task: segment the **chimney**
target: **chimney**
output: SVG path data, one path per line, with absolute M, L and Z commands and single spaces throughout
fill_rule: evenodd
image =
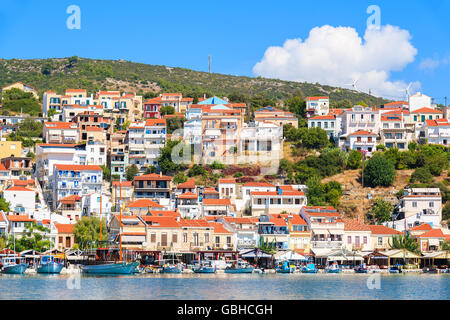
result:
M 160 171 L 160 177 L 162 177 L 162 171 Z
M 180 220 L 180 216 L 177 216 L 176 219 L 177 222 L 181 221 Z

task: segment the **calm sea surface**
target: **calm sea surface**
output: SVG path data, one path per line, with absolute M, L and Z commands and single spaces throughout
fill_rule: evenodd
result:
M 262 274 L 217 274 L 213 275 L 201 274 L 164 275 L 152 274 L 129 276 L 47 275 L 9 275 L 1 274 L 0 279 L 0 299 L 103 299 L 172 299 L 256 299 L 260 300 L 267 299 L 404 299 L 450 300 L 450 274 L 401 274 L 397 275 L 387 274 L 380 275 L 376 274 L 379 278 L 370 278 L 368 288 L 368 278 L 375 274 Z

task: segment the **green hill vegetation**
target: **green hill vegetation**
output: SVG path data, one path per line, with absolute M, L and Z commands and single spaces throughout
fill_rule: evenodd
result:
M 330 102 L 333 107 L 349 107 L 355 104 L 362 102 L 368 105 L 378 105 L 386 102 L 386 100 L 355 91 L 318 84 L 304 83 L 257 77 L 236 76 L 196 71 L 187 69 L 137 63 L 121 60 L 98 60 L 75 57 L 68 58 L 36 59 L 25 60 L 15 59 L 8 60 L 0 59 L 0 87 L 17 81 L 21 81 L 37 88 L 41 96 L 44 91 L 52 90 L 62 94 L 66 88 L 85 88 L 91 93 L 101 90 L 110 90 L 133 91 L 143 94 L 148 98 L 159 92 L 180 92 L 187 96 L 194 97 L 210 96 L 215 95 L 228 97 L 234 102 L 251 102 L 255 100 L 259 102 L 277 102 L 296 96 L 304 97 L 318 95 L 325 95 L 330 97 Z

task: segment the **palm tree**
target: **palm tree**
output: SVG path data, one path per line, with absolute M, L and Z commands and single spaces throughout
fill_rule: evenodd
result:
M 390 240 L 389 242 L 390 248 L 393 249 L 405 249 L 411 252 L 417 253 L 419 250 L 419 245 L 416 240 L 417 239 L 411 238 L 408 233 L 407 235 L 393 235 L 392 240 L 392 244 Z

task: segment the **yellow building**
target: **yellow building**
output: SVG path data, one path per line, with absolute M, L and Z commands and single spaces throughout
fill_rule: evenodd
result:
M 21 157 L 22 155 L 22 142 L 20 141 L 0 141 L 0 159 L 10 157 L 12 156 L 17 157 Z

